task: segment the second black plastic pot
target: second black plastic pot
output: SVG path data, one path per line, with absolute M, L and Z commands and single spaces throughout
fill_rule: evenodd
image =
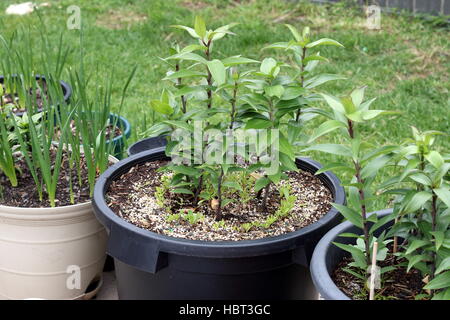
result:
M 340 234 L 345 233 L 363 234 L 361 230 L 348 221 L 346 221 L 331 229 L 319 242 L 315 248 L 310 267 L 313 281 L 322 298 L 326 300 L 350 300 L 350 298 L 346 295 L 336 286 L 331 277 L 331 275 L 336 268 L 336 267 L 348 253 L 334 245 L 333 242 L 348 244 L 355 244 L 355 239 L 348 237 L 340 237 Z M 376 214 L 381 218 L 392 213 L 392 208 L 371 213 Z M 392 225 L 392 221 L 380 227 L 375 233 L 376 237 L 378 235 Z
M 341 220 L 340 214 L 333 208 L 318 221 L 297 231 L 275 237 L 255 240 L 210 242 L 181 239 L 158 234 L 138 227 L 122 219 L 109 209 L 105 200 L 105 195 L 111 183 L 129 170 L 133 166 L 151 161 L 166 159 L 164 147 L 139 153 L 115 164 L 100 176 L 95 186 L 93 204 L 96 216 L 109 232 L 108 252 L 115 260 L 119 299 L 317 299 L 317 293 L 311 280 L 308 267 L 314 247 L 321 237 Z M 332 193 L 335 203 L 345 204 L 345 193 L 336 176 L 329 172 L 317 175 Z M 296 163 L 300 169 L 315 173 L 322 165 L 309 159 L 299 158 Z
M 65 103 L 67 104 L 70 102 L 70 98 L 72 94 L 72 89 L 69 84 L 61 80 L 60 83 L 62 91 L 64 98 Z M 42 80 L 46 81 L 45 76 L 41 75 L 37 75 L 35 76 L 36 80 Z M 4 81 L 5 77 L 4 75 L 0 75 L 0 83 L 1 85 Z M 17 112 L 16 115 L 20 117 L 21 116 L 23 115 L 23 112 Z M 16 75 L 12 76 L 15 77 L 16 77 Z
M 141 152 L 143 152 L 155 149 L 166 146 L 167 144 L 167 135 L 162 135 L 164 136 L 160 136 L 148 138 L 141 140 L 131 145 L 128 149 L 128 155 L 131 156 Z

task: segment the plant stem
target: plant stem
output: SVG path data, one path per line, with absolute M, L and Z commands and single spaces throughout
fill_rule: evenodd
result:
M 220 171 L 221 169 L 218 181 L 218 206 L 216 210 L 216 220 L 218 221 L 222 220 L 222 192 L 221 194 L 222 190 L 221 191 L 222 185 L 223 176 L 224 174 L 223 169 L 221 166 Z
M 434 232 L 436 231 L 437 221 L 437 196 L 433 191 L 432 202 L 431 210 L 432 224 L 432 231 Z M 434 251 L 433 250 L 432 255 L 431 270 L 430 277 L 430 281 L 433 280 L 435 271 L 436 271 L 436 252 Z M 433 290 L 430 290 L 431 294 L 432 296 L 433 294 Z
M 300 85 L 303 89 L 304 83 L 304 67 L 305 69 L 304 60 L 306 58 L 306 54 L 307 48 L 305 47 L 302 48 L 302 53 L 300 71 L 301 71 L 300 78 Z M 298 109 L 297 111 L 296 118 L 296 122 L 298 122 L 301 114 L 301 109 Z
M 208 104 L 207 106 L 209 110 L 212 106 L 212 88 L 211 90 L 212 82 L 212 75 L 207 66 L 207 79 L 208 87 L 207 92 L 208 100 Z M 211 40 L 209 40 L 206 44 L 203 40 L 203 44 L 208 48 L 206 49 L 205 54 L 208 61 L 212 60 L 211 59 L 210 54 L 210 50 Z
M 186 105 L 186 101 L 184 95 L 181 95 L 182 109 L 183 113 L 186 113 L 187 109 Z M 178 86 L 181 86 L 182 82 L 182 79 L 180 78 L 178 78 L 177 81 Z M 176 66 L 176 71 L 179 71 L 180 69 L 179 63 L 177 63 Z
M 270 187 L 271 183 L 269 183 L 264 189 L 264 196 L 262 201 L 262 205 L 261 208 L 263 212 L 267 212 L 267 202 L 268 196 L 270 192 Z
M 236 100 L 238 88 L 238 84 L 239 83 L 235 82 L 233 93 L 233 97 L 231 101 L 232 110 L 231 112 L 231 116 L 230 129 L 233 129 L 233 125 L 235 120 L 236 106 Z
M 199 195 L 201 191 L 203 183 L 203 174 L 202 174 L 199 179 L 199 181 L 195 192 L 194 199 L 194 205 L 196 205 L 197 207 Z
M 365 251 L 366 261 L 367 265 L 370 265 L 370 248 L 369 229 L 367 221 L 367 215 L 365 203 L 365 194 L 363 188 L 359 186 L 358 191 L 360 200 L 363 229 L 364 235 Z M 364 179 L 361 178 L 361 167 L 359 161 L 353 161 L 356 173 L 355 174 L 358 184 L 364 186 Z M 351 139 L 355 139 L 353 122 L 348 118 L 348 132 Z

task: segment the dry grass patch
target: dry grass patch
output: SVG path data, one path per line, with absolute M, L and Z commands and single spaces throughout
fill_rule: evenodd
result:
M 113 30 L 128 29 L 132 26 L 146 21 L 149 18 L 146 14 L 128 10 L 120 9 L 111 10 L 97 18 L 96 25 L 105 28 Z

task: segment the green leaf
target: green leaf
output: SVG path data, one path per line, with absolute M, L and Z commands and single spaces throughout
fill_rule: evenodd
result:
M 279 145 L 280 151 L 287 155 L 289 158 L 294 159 L 295 157 L 294 151 L 291 145 L 287 139 L 281 134 L 280 133 L 279 141 Z
M 304 87 L 310 89 L 314 88 L 327 82 L 335 80 L 342 80 L 347 79 L 344 77 L 339 75 L 331 74 L 320 74 L 304 81 Z
M 286 87 L 284 91 L 282 97 L 281 95 L 281 100 L 285 100 L 285 101 L 294 99 L 304 94 L 305 93 L 305 89 L 301 87 Z
M 259 61 L 239 56 L 234 56 L 223 59 L 222 58 L 222 62 L 226 67 L 233 66 L 242 64 L 255 63 L 259 63 Z
M 417 249 L 430 244 L 430 242 L 425 240 L 416 239 L 411 242 L 406 251 L 405 254 L 408 255 L 412 253 Z
M 242 187 L 236 182 L 232 181 L 228 181 L 223 183 L 223 186 L 234 189 L 239 191 L 243 191 Z
M 450 288 L 448 288 L 444 290 L 439 292 L 435 293 L 431 300 L 437 300 L 450 301 Z
M 405 206 L 403 210 L 402 209 L 403 213 L 411 213 L 416 211 L 422 207 L 432 196 L 430 193 L 425 191 L 421 191 L 421 192 L 416 193 Z
M 200 62 L 198 63 L 206 64 L 207 62 L 207 60 L 201 56 L 195 53 L 191 52 L 181 52 L 183 53 L 178 53 L 167 58 L 165 59 L 168 60 L 182 60 Z
M 279 153 L 279 158 L 282 165 L 288 170 L 293 171 L 297 171 L 298 169 L 298 168 L 295 163 L 294 159 L 293 159 L 284 153 L 282 152 Z
M 305 65 L 311 61 L 328 61 L 328 59 L 319 55 L 311 55 L 307 57 L 303 60 L 303 64 Z
M 366 277 L 348 268 L 342 268 L 342 270 L 356 277 L 365 282 L 367 281 Z
M 198 176 L 200 173 L 200 171 L 191 167 L 185 166 L 181 166 L 171 166 L 170 169 L 177 173 L 180 173 L 189 176 Z
M 166 76 L 163 80 L 174 80 L 179 78 L 196 77 L 206 77 L 206 74 L 201 72 L 190 70 L 179 70 L 181 71 L 174 72 Z
M 445 235 L 443 231 L 433 231 L 429 233 L 434 236 L 435 242 L 436 250 L 439 250 L 443 243 L 445 238 Z
M 444 160 L 441 155 L 437 152 L 433 150 L 434 151 L 432 151 L 425 155 L 425 157 L 434 167 L 438 169 L 444 164 Z
M 424 288 L 424 289 L 431 290 L 443 289 L 444 288 L 450 287 L 450 271 L 447 271 L 447 272 L 440 274 L 426 285 Z
M 434 189 L 433 191 L 439 198 L 442 201 L 446 204 L 446 206 L 450 208 L 450 190 L 444 187 L 440 187 L 442 188 Z
M 333 242 L 333 244 L 342 249 L 346 251 L 351 253 L 353 258 L 358 266 L 365 269 L 366 265 L 367 267 L 365 253 L 358 248 L 350 245 Z
M 302 38 L 297 29 L 293 26 L 289 24 L 285 24 L 285 26 L 289 29 L 291 33 L 294 37 L 295 40 L 300 42 L 301 40 L 302 42 Z
M 259 191 L 268 185 L 272 181 L 269 178 L 265 177 L 261 177 L 256 181 L 254 189 L 255 189 L 255 192 L 257 192 Z
M 193 28 L 187 27 L 188 26 L 176 25 L 172 25 L 171 27 L 179 29 L 185 30 L 194 38 L 198 38 L 196 39 L 200 38 L 200 37 Z
M 265 58 L 262 62 L 260 67 L 260 71 L 265 74 L 268 75 L 270 75 L 273 69 L 273 68 L 277 66 L 277 63 L 275 59 L 271 58 Z
M 420 172 L 414 174 L 412 174 L 408 177 L 411 179 L 416 182 L 425 186 L 430 186 L 432 182 L 431 181 L 429 177 L 424 174 Z
M 276 86 L 272 86 L 266 87 L 264 88 L 266 95 L 270 97 L 274 97 L 281 98 L 284 92 L 284 90 L 283 86 L 279 85 L 274 85 Z
M 210 72 L 213 78 L 217 85 L 218 86 L 219 86 L 225 83 L 226 79 L 226 70 L 224 64 L 219 60 L 215 59 L 207 62 L 207 65 Z
M 407 272 L 409 272 L 411 268 L 412 268 L 417 264 L 428 259 L 428 256 L 424 255 L 415 255 L 411 257 L 408 257 L 408 261 Z
M 272 126 L 272 122 L 268 120 L 256 118 L 252 118 L 254 119 L 250 119 L 246 124 L 245 130 L 246 129 L 264 129 L 268 128 Z
M 183 188 L 177 188 L 173 190 L 174 193 L 185 194 L 193 195 L 195 194 L 191 191 L 187 189 Z
M 161 122 L 163 122 L 176 128 L 181 128 L 190 132 L 194 131 L 193 130 L 193 127 L 189 124 L 183 121 L 171 120 L 165 120 Z
M 204 21 L 200 16 L 196 16 L 195 19 L 194 27 L 196 34 L 200 36 L 200 38 L 203 38 L 205 36 L 206 32 L 206 26 Z
M 317 144 L 319 145 L 314 145 L 303 150 L 304 151 L 319 151 L 348 157 L 352 157 L 352 152 L 350 148 L 337 144 Z
M 315 175 L 317 175 L 324 172 L 329 171 L 337 170 L 338 171 L 344 171 L 348 172 L 353 175 L 355 171 L 355 169 L 346 165 L 345 163 L 329 163 L 325 165 L 322 168 L 317 171 L 316 171 Z
M 442 272 L 450 269 L 450 256 L 448 257 L 447 257 L 443 260 L 441 262 L 438 266 L 436 270 L 435 274 L 438 274 Z
M 332 39 L 324 38 L 318 40 L 313 42 L 306 45 L 307 48 L 313 48 L 319 46 L 326 45 L 330 45 L 334 46 L 345 47 L 340 43 Z
M 153 100 L 149 102 L 151 106 L 156 112 L 167 115 L 171 115 L 174 111 L 172 107 L 170 105 L 159 100 Z
M 332 203 L 332 206 L 338 210 L 344 217 L 354 225 L 362 229 L 363 228 L 362 217 L 359 213 L 352 209 L 346 206 L 334 203 Z
M 348 115 L 356 112 L 357 111 L 357 107 L 356 106 L 353 102 L 353 101 L 351 97 L 343 97 L 341 98 L 341 102 L 343 105 L 345 110 Z
M 351 97 L 352 101 L 356 108 L 359 108 L 363 100 L 364 96 L 365 88 L 366 90 L 367 86 L 364 86 L 354 90 L 351 94 Z
M 314 132 L 314 133 L 310 138 L 308 142 L 308 144 L 312 143 L 313 141 L 322 136 L 339 128 L 346 128 L 347 126 L 343 123 L 339 121 L 335 120 L 328 120 L 320 125 Z
M 362 178 L 365 179 L 369 177 L 372 177 L 376 175 L 380 169 L 384 168 L 389 162 L 391 159 L 391 157 L 387 155 L 383 155 L 381 156 L 376 158 L 372 160 L 366 165 L 362 168 L 361 173 Z
M 345 114 L 345 109 L 340 100 L 337 98 L 336 97 L 325 94 L 322 93 L 321 95 L 325 100 L 327 103 L 331 108 L 333 110 L 340 113 Z

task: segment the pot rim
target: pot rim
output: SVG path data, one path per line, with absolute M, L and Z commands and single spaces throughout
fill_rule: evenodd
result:
M 80 212 L 84 212 L 89 209 L 91 209 L 92 203 L 92 199 L 85 202 L 73 204 L 64 206 L 52 207 L 17 207 L 2 205 L 0 203 L 0 218 L 10 219 L 29 220 L 33 220 L 37 219 L 42 220 L 55 220 L 56 214 L 58 219 L 62 218 L 66 219 L 67 218 L 76 217 L 80 215 Z M 110 161 L 117 163 L 119 160 L 113 156 L 109 156 Z M 49 210 L 52 211 L 49 215 Z
M 128 147 L 127 152 L 128 156 L 130 157 L 138 153 L 141 153 L 142 151 L 135 153 L 132 152 L 132 149 L 136 146 L 144 142 L 152 139 L 159 140 L 157 139 L 162 139 L 168 136 L 166 135 L 159 135 L 157 136 L 144 138 L 135 142 Z M 147 151 L 151 149 L 146 150 Z
M 110 142 L 115 143 L 121 141 L 125 138 L 129 138 L 131 134 L 131 125 L 128 120 L 124 117 L 120 115 L 110 112 L 110 118 L 116 118 L 119 120 L 117 122 L 117 126 L 122 129 L 122 134 L 112 139 L 107 141 Z
M 332 247 L 332 242 L 338 238 L 340 234 L 345 232 L 350 228 L 355 226 L 349 221 L 345 221 L 328 231 L 317 244 L 314 250 L 310 265 L 310 269 L 313 282 L 316 288 L 324 299 L 329 300 L 351 300 L 351 298 L 349 297 L 340 290 L 333 281 L 327 268 L 327 259 L 329 251 Z M 391 214 L 393 210 L 392 208 L 375 211 L 368 214 L 370 215 L 375 214 L 382 217 Z
M 59 80 L 61 86 L 65 92 L 64 93 L 64 100 L 67 104 L 72 94 L 72 89 L 70 85 L 66 82 L 62 80 Z M 45 75 L 37 74 L 35 76 L 36 81 L 37 80 L 41 79 L 46 80 L 46 79 Z M 0 75 L 0 83 L 3 83 L 5 75 Z M 17 74 L 13 74 L 12 76 L 16 76 L 17 78 Z
M 333 207 L 318 221 L 296 231 L 273 237 L 251 240 L 229 241 L 207 241 L 178 238 L 156 233 L 136 226 L 119 217 L 107 205 L 104 196 L 111 182 L 135 164 L 151 161 L 155 158 L 164 154 L 165 147 L 160 147 L 152 150 L 141 152 L 118 162 L 110 167 L 98 178 L 94 191 L 93 204 L 95 215 L 110 232 L 110 239 L 118 232 L 132 233 L 143 242 L 152 242 L 156 250 L 171 253 L 192 255 L 194 251 L 198 256 L 209 257 L 237 257 L 267 254 L 295 248 L 300 243 L 307 241 L 308 236 L 324 227 L 331 222 L 339 217 L 339 212 Z M 325 172 L 318 176 L 322 181 L 332 192 L 336 203 L 345 204 L 345 192 L 338 179 L 332 172 Z M 297 163 L 301 163 L 315 171 L 322 167 L 320 163 L 307 158 L 297 158 Z

